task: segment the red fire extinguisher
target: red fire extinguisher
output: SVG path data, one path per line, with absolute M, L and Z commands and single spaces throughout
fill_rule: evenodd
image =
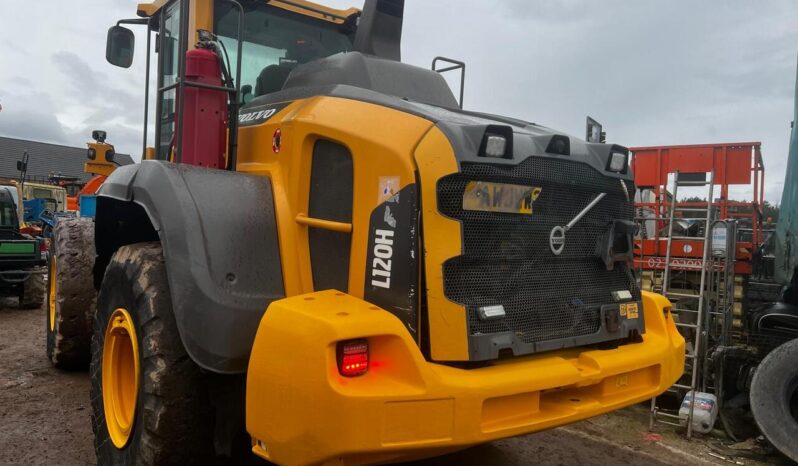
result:
M 227 119 L 227 95 L 224 91 L 187 86 L 184 91 L 185 101 L 183 108 L 183 131 L 181 157 L 182 163 L 213 168 L 225 168 L 226 123 Z M 213 51 L 205 48 L 188 50 L 186 57 L 186 81 L 217 86 L 223 86 L 220 57 Z

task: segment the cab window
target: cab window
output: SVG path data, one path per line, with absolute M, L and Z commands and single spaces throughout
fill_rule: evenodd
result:
M 243 4 L 245 10 L 243 32 L 241 79 L 241 88 L 246 100 L 280 90 L 292 69 L 298 65 L 320 58 L 352 50 L 353 34 L 349 26 L 340 25 L 288 11 L 269 5 L 265 2 L 251 2 Z M 225 2 L 217 2 L 215 8 L 215 31 L 228 53 L 231 65 L 231 73 L 235 74 L 237 63 L 237 36 L 238 12 Z
M 161 48 L 159 54 L 161 70 L 159 87 L 163 88 L 174 84 L 178 76 L 180 37 L 179 39 L 181 14 L 180 7 L 180 2 L 173 2 L 164 12 L 162 28 L 159 36 Z M 158 158 L 164 160 L 169 159 L 175 131 L 176 89 L 170 89 L 162 93 L 160 105 L 159 125 Z
M 33 198 L 49 199 L 51 198 L 53 194 L 50 190 L 41 188 L 34 188 L 33 191 Z
M 12 203 L 8 202 L 0 202 L 0 228 L 15 228 L 19 226 L 16 214 L 15 207 Z

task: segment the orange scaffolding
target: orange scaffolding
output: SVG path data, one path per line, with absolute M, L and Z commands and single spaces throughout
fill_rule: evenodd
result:
M 691 208 L 706 207 L 706 202 L 682 202 L 672 199 L 667 189 L 669 176 L 676 173 L 685 174 L 701 174 L 714 173 L 714 185 L 720 187 L 720 196 L 712 200 L 712 206 L 717 209 L 718 219 L 738 219 L 745 227 L 750 220 L 751 237 L 738 238 L 735 269 L 738 274 L 752 274 L 752 257 L 763 239 L 763 219 L 762 204 L 764 192 L 764 166 L 762 161 L 760 141 L 734 143 L 646 147 L 631 148 L 632 156 L 631 162 L 638 190 L 649 189 L 655 194 L 653 202 L 635 202 L 636 212 L 653 212 L 657 223 L 652 238 L 638 237 L 635 242 L 635 262 L 637 267 L 644 270 L 661 270 L 665 268 L 667 239 L 661 234 L 673 201 L 679 208 Z M 671 269 L 694 270 L 703 256 L 704 243 L 700 237 L 695 240 L 672 240 Z M 751 201 L 734 201 L 729 199 L 729 186 L 752 186 L 753 194 Z

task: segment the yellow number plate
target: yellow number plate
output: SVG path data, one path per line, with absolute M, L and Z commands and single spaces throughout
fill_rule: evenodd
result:
M 542 192 L 542 188 L 532 186 L 476 181 L 469 181 L 465 188 L 463 196 L 463 209 L 467 210 L 512 213 L 528 215 L 532 215 L 533 211 L 532 205 Z

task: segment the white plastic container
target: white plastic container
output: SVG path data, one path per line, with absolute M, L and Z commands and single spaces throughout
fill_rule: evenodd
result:
M 705 433 L 711 432 L 717 417 L 718 409 L 717 399 L 715 395 L 702 392 L 696 392 L 695 397 L 695 406 L 693 410 L 692 428 L 694 432 Z M 686 427 L 692 398 L 692 391 L 687 393 L 681 405 L 679 412 L 680 424 Z

